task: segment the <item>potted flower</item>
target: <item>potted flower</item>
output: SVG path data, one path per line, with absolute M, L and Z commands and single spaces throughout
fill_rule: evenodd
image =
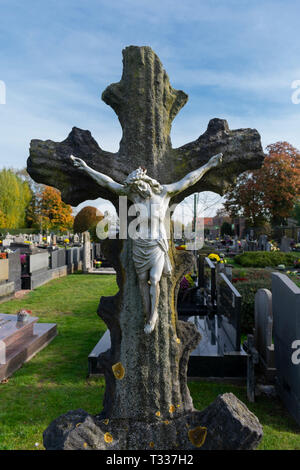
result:
M 294 263 L 295 268 L 300 268 L 300 258 L 299 258 L 295 260 Z
M 17 321 L 22 323 L 26 323 L 27 322 L 29 318 L 32 313 L 32 311 L 31 310 L 21 309 L 17 314 Z
M 215 263 L 219 263 L 221 260 L 220 256 L 218 254 L 212 253 L 208 255 L 208 258 Z

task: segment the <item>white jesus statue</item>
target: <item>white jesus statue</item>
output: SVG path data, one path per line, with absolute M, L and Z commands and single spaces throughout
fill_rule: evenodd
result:
M 145 333 L 149 334 L 154 330 L 158 316 L 158 305 L 160 290 L 159 284 L 162 274 L 171 275 L 172 267 L 168 254 L 169 246 L 164 222 L 171 198 L 198 182 L 204 175 L 209 170 L 220 165 L 222 161 L 222 153 L 214 156 L 203 166 L 189 173 L 182 179 L 176 183 L 162 185 L 157 181 L 146 174 L 146 169 L 140 167 L 129 175 L 122 185 L 116 182 L 108 176 L 96 171 L 91 168 L 81 159 L 71 155 L 74 166 L 86 172 L 101 186 L 121 196 L 127 196 L 129 200 L 139 207 L 144 206 L 143 212 L 147 229 L 142 230 L 139 237 L 133 239 L 133 259 L 138 278 L 144 311 L 146 318 Z

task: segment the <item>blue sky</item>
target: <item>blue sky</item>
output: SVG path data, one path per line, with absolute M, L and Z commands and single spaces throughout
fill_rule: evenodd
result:
M 211 0 L 150 0 L 80 0 L 0 0 L 0 34 L 1 48 L 0 77 L 6 84 L 6 105 L 0 105 L 0 166 L 25 167 L 30 140 L 34 138 L 63 140 L 74 126 L 90 130 L 103 149 L 117 152 L 122 130 L 114 112 L 101 99 L 101 94 L 107 85 L 120 79 L 122 68 L 122 49 L 128 45 L 150 45 L 163 62 L 173 87 L 185 90 L 190 100 L 175 119 L 171 135 L 174 148 L 198 137 L 206 128 L 209 119 L 216 117 L 227 119 L 231 128 L 254 127 L 261 133 L 263 146 L 279 140 L 286 140 L 300 149 L 300 135 L 299 130 L 300 106 L 291 102 L 291 83 L 300 78 L 299 2 L 288 0 L 277 1 Z

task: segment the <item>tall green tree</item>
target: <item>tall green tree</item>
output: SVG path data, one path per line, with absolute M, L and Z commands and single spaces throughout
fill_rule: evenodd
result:
M 5 168 L 0 171 L 0 210 L 3 215 L 2 218 L 2 225 L 3 223 L 3 217 L 5 217 L 5 224 L 7 229 L 24 228 L 26 225 L 26 212 L 32 198 L 32 192 L 28 182 L 23 180 L 16 174 L 14 170 Z

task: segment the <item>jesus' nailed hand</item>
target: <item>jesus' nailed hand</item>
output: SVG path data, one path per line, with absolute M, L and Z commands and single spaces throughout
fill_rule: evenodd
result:
M 140 167 L 131 173 L 122 184 L 115 181 L 108 176 L 92 169 L 81 159 L 71 155 L 70 157 L 74 166 L 86 172 L 102 187 L 106 188 L 120 196 L 126 196 L 135 204 L 146 206 L 145 214 L 149 214 L 147 226 L 151 226 L 151 231 L 157 233 L 156 239 L 144 233 L 142 238 L 133 239 L 133 260 L 138 277 L 144 312 L 146 316 L 145 334 L 149 334 L 154 330 L 158 316 L 158 305 L 160 289 L 159 284 L 162 274 L 171 275 L 172 267 L 168 254 L 168 241 L 164 226 L 165 217 L 171 198 L 195 184 L 210 170 L 222 164 L 223 153 L 216 154 L 203 166 L 189 173 L 179 181 L 169 184 L 162 185 L 157 181 L 146 174 L 147 170 Z M 155 213 L 151 212 L 152 205 L 159 208 Z

